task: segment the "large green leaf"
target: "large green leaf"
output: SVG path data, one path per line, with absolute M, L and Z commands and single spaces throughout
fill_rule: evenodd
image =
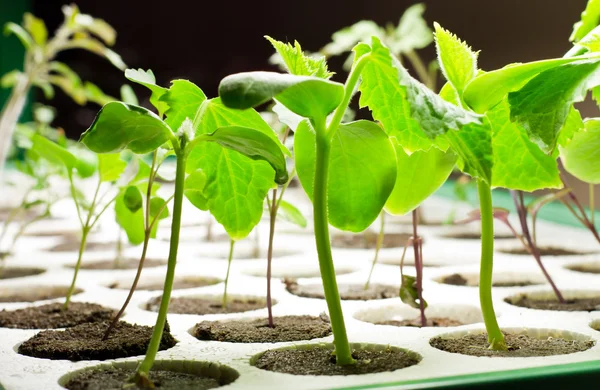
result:
M 98 168 L 101 182 L 111 182 L 117 180 L 125 170 L 127 166 L 127 163 L 121 159 L 120 153 L 112 153 L 108 154 L 98 154 Z
M 237 152 L 211 142 L 201 142 L 190 152 L 187 163 L 187 172 L 193 172 L 201 168 L 206 176 L 206 183 L 204 187 L 203 194 L 207 201 L 207 207 L 218 222 L 223 225 L 230 237 L 237 240 L 246 237 L 261 218 L 263 209 L 263 202 L 267 192 L 274 184 L 275 171 L 266 161 L 255 161 Z M 275 140 L 276 136 L 274 132 L 255 110 L 238 110 L 227 108 L 218 98 L 205 101 L 202 105 L 194 123 L 197 135 L 214 133 L 218 128 L 230 126 L 248 127 L 261 132 Z
M 344 95 L 344 88 L 342 84 L 311 76 L 299 76 L 269 72 L 248 72 L 228 76 L 222 80 L 219 86 L 219 94 L 224 104 L 230 108 L 244 109 L 258 106 L 275 98 L 293 112 L 307 118 L 318 118 L 323 119 L 339 105 Z
M 511 113 L 511 120 L 515 121 L 523 126 L 527 132 L 531 140 L 538 144 L 544 151 L 549 152 L 554 150 L 560 130 L 563 128 L 573 103 L 583 101 L 589 89 L 600 84 L 600 60 L 595 59 L 558 66 L 547 70 L 534 77 L 523 88 L 508 95 Z
M 600 21 L 600 0 L 589 0 L 585 9 L 581 15 L 581 20 L 574 24 L 572 33 L 570 37 L 570 41 L 578 42 L 598 25 Z
M 89 149 L 97 153 L 110 153 L 128 149 L 137 154 L 144 154 L 155 150 L 169 140 L 173 135 L 171 130 L 157 115 L 142 107 L 130 105 L 120 102 L 110 102 L 100 110 L 91 126 L 82 135 L 80 141 L 86 145 Z
M 165 103 L 168 108 L 165 112 L 166 118 L 165 122 L 175 131 L 179 129 L 187 117 L 193 121 L 202 102 L 206 100 L 206 96 L 200 88 L 191 82 L 186 80 L 174 80 L 168 91 L 160 97 L 159 101 Z
M 207 179 L 205 173 L 200 169 L 196 171 L 189 174 L 186 178 L 184 186 L 184 194 L 189 201 L 197 208 L 204 211 L 208 210 L 208 199 L 204 195 L 204 191 L 206 184 Z
M 440 66 L 445 77 L 453 86 L 461 96 L 468 83 L 475 78 L 477 71 L 477 53 L 473 51 L 466 43 L 462 41 L 455 35 L 444 29 L 438 23 L 434 23 L 435 33 L 436 45 Z
M 452 151 L 443 152 L 436 148 L 432 148 L 427 151 L 417 151 L 409 155 L 403 150 L 402 146 L 398 144 L 396 140 L 392 139 L 395 147 L 397 163 L 397 174 L 394 188 L 385 205 L 386 212 L 396 215 L 402 215 L 411 211 L 417 207 L 438 189 L 446 181 L 453 169 L 456 163 L 457 157 Z
M 375 123 L 368 121 L 358 121 L 340 125 L 331 142 L 330 161 L 328 180 L 328 207 L 330 224 L 340 229 L 357 232 L 365 230 L 376 219 L 393 189 L 396 176 L 396 160 L 393 146 L 384 131 Z M 316 146 L 316 134 L 308 122 L 304 121 L 298 127 L 295 135 L 294 144 L 298 176 L 307 194 L 312 198 L 315 172 Z
M 32 136 L 32 145 L 31 150 L 46 160 L 55 165 L 66 167 L 68 171 L 71 171 L 77 167 L 79 163 L 76 157 L 66 149 L 37 133 Z
M 559 147 L 561 159 L 566 170 L 579 179 L 585 182 L 593 184 L 600 184 L 600 119 L 596 118 L 585 120 L 585 127 L 583 131 L 575 133 L 571 141 L 567 147 Z
M 510 112 L 506 99 L 487 113 L 493 133 L 493 147 L 494 159 L 492 179 L 492 185 L 496 187 L 502 187 L 515 190 L 520 190 L 529 192 L 545 188 L 561 188 L 562 186 L 555 156 L 545 154 L 536 144 L 529 139 L 524 128 L 510 121 Z
M 151 91 L 150 103 L 156 108 L 160 116 L 162 116 L 168 108 L 167 102 L 161 101 L 160 98 L 167 92 L 167 88 L 162 87 L 157 85 L 155 76 L 149 68 L 147 71 L 141 69 L 127 69 L 125 72 L 125 77 L 131 81 L 144 86 Z

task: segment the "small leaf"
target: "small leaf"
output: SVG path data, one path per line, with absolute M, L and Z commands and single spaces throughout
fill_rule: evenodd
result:
M 300 211 L 295 206 L 288 202 L 282 199 L 279 205 L 277 212 L 277 217 L 283 220 L 294 224 L 302 228 L 307 228 L 307 221 Z
M 17 84 L 17 83 L 22 77 L 26 77 L 22 72 L 16 69 L 6 73 L 1 77 L 0 82 L 0 87 L 5 88 L 10 88 Z
M 415 277 L 407 275 L 403 275 L 399 294 L 402 302 L 414 308 L 420 309 L 419 297 L 417 285 Z M 424 301 L 424 307 L 427 308 L 427 303 Z
M 43 46 L 46 44 L 48 33 L 47 29 L 43 20 L 27 12 L 24 15 L 24 22 L 23 24 L 25 28 L 29 33 L 38 46 Z
M 150 205 L 150 216 L 153 218 L 158 216 L 159 220 L 167 218 L 169 215 L 169 211 L 167 206 L 166 208 L 166 203 L 164 199 L 157 196 L 151 198 Z
M 100 178 L 101 182 L 109 182 L 116 181 L 121 175 L 125 170 L 127 166 L 126 162 L 122 160 L 119 153 L 113 153 L 109 154 L 98 154 L 98 166 Z
M 274 98 L 295 113 L 307 118 L 324 118 L 340 104 L 344 94 L 344 86 L 338 83 L 314 77 L 300 76 L 270 72 L 248 72 L 228 76 L 221 81 L 219 88 L 219 94 L 224 104 L 229 107 L 239 109 L 244 109 L 258 106 Z
M 19 39 L 27 51 L 34 45 L 34 41 L 30 34 L 21 26 L 13 22 L 5 23 L 4 30 L 4 35 L 7 36 L 13 33 Z
M 592 52 L 596 52 L 600 51 L 600 25 L 591 31 L 582 39 L 576 44 L 583 47 Z
M 75 38 L 68 43 L 67 48 L 69 49 L 73 49 L 77 48 L 86 50 L 96 54 L 107 59 L 112 64 L 119 69 L 124 70 L 126 69 L 126 65 L 123 61 L 120 55 L 108 48 L 101 42 L 95 39 L 91 38 Z
M 68 171 L 72 171 L 72 169 L 76 168 L 78 164 L 77 158 L 71 153 L 64 148 L 53 142 L 38 134 L 34 134 L 32 140 L 32 150 L 40 156 L 53 164 L 66 167 Z
M 423 49 L 433 42 L 433 34 L 427 23 L 423 17 L 425 10 L 425 4 L 421 3 L 417 3 L 412 5 L 406 9 L 400 20 L 398 25 L 393 34 L 394 40 L 389 43 L 391 50 L 395 53 L 401 53 L 417 49 Z M 367 38 L 375 34 L 370 34 Z
M 116 33 L 115 29 L 102 19 L 94 18 L 89 15 L 85 14 L 76 14 L 74 20 L 75 23 L 91 33 L 103 40 L 105 44 L 110 46 L 114 45 L 116 38 Z
M 206 96 L 200 88 L 191 82 L 186 80 L 174 80 L 167 92 L 162 95 L 159 99 L 160 102 L 164 102 L 168 108 L 164 113 L 167 116 L 165 122 L 173 129 L 177 131 L 186 119 L 193 121 L 200 106 L 206 100 Z
M 336 32 L 332 36 L 332 42 L 321 49 L 321 52 L 327 56 L 335 56 L 351 50 L 359 42 L 365 41 L 374 35 L 377 36 L 383 36 L 385 32 L 373 21 L 362 20 L 348 27 L 346 27 Z
M 156 80 L 153 72 L 149 69 L 145 71 L 141 69 L 127 69 L 125 72 L 125 77 L 131 81 L 144 86 L 151 91 L 150 103 L 157 109 L 159 116 L 162 116 L 168 108 L 168 104 L 159 99 L 167 92 L 167 88 L 156 85 Z
M 438 23 L 434 23 L 437 54 L 441 69 L 445 77 L 454 87 L 461 96 L 467 84 L 474 79 L 477 73 L 477 59 L 478 53 L 474 52 L 464 41 L 460 40 L 457 36 L 442 28 Z
M 206 175 L 201 169 L 193 172 L 187 176 L 185 181 L 184 188 L 184 194 L 189 201 L 197 208 L 204 211 L 208 210 L 208 199 L 204 195 L 204 191 L 207 180 Z
M 134 212 L 129 209 L 125 203 L 125 195 L 126 191 L 121 191 L 115 201 L 115 211 L 116 221 L 121 228 L 127 233 L 128 241 L 134 245 L 138 245 L 145 241 L 145 231 L 144 214 L 141 207 Z M 132 188 L 136 188 L 134 187 L 128 187 L 127 189 Z
M 573 27 L 573 31 L 569 39 L 570 41 L 574 42 L 578 42 L 598 25 L 600 21 L 600 0 L 589 0 L 585 9 L 581 15 L 581 20 L 576 23 Z
M 143 207 L 143 197 L 140 190 L 137 186 L 128 186 L 125 190 L 123 195 L 123 199 L 124 203 L 128 210 L 134 213 Z
M 584 182 L 592 184 L 600 184 L 600 119 L 596 118 L 586 119 L 584 131 L 576 132 L 567 147 L 559 147 L 561 159 L 565 170 Z
M 120 89 L 120 93 L 121 101 L 122 101 L 127 104 L 134 105 L 139 105 L 139 101 L 136 94 L 131 86 L 127 84 L 123 84 Z
M 80 141 L 86 145 L 89 149 L 97 153 L 110 153 L 128 149 L 137 154 L 144 154 L 155 150 L 169 140 L 173 135 L 171 130 L 157 115 L 142 107 L 127 104 L 120 102 L 112 102 L 107 104 L 100 110 L 91 126 L 82 135 Z
M 96 85 L 88 81 L 86 81 L 83 86 L 84 91 L 87 101 L 95 103 L 102 106 L 117 99 L 107 95 Z
M 271 43 L 284 62 L 289 73 L 293 75 L 304 76 L 312 76 L 324 79 L 329 79 L 334 73 L 329 72 L 325 58 L 313 58 L 304 54 L 299 43 L 296 40 L 293 45 L 276 40 L 268 36 L 264 37 Z

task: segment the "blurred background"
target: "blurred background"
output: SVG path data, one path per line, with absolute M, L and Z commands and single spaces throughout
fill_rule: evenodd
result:
M 279 0 L 247 1 L 197 1 L 171 0 L 167 2 L 156 0 L 77 0 L 81 12 L 106 20 L 118 31 L 115 49 L 129 67 L 152 69 L 160 85 L 167 85 L 171 79 L 186 78 L 199 85 L 208 96 L 216 96 L 218 82 L 226 75 L 242 71 L 275 69 L 267 62 L 273 50 L 263 36 L 267 34 L 279 40 L 298 40 L 307 51 L 316 51 L 328 43 L 332 33 L 363 19 L 372 20 L 381 25 L 396 24 L 405 9 L 416 2 L 412 0 L 326 0 L 283 1 Z M 573 25 L 586 5 L 587 0 L 429 0 L 423 2 L 426 6 L 425 19 L 431 24 L 436 21 L 465 40 L 476 50 L 481 50 L 479 61 L 481 69 L 495 69 L 512 62 L 523 62 L 563 55 L 571 46 L 568 40 Z M 120 86 L 126 81 L 121 73 L 105 60 L 87 52 L 76 50 L 61 54 L 58 60 L 69 64 L 82 78 L 95 83 L 111 96 L 118 96 Z M 0 0 L 0 24 L 10 21 L 21 22 L 23 12 L 28 11 L 45 20 L 49 30 L 54 31 L 63 19 L 61 8 L 65 0 Z M 58 114 L 54 124 L 65 129 L 70 137 L 77 138 L 91 123 L 99 107 L 92 104 L 81 107 L 59 91 L 49 104 L 57 108 Z M 0 74 L 22 66 L 22 50 L 18 39 L 1 37 L 0 42 Z M 339 56 L 330 61 L 330 68 L 337 73 L 333 79 L 344 81 L 346 74 L 341 67 L 346 56 Z M 597 116 L 595 104 L 585 102 L 580 108 L 584 116 Z M 435 51 L 432 45 L 418 53 L 427 63 L 435 58 Z M 587 186 L 581 186 L 578 196 L 587 203 Z M 32 98 L 37 101 L 45 102 L 39 90 Z M 142 88 L 134 87 L 140 96 L 147 97 L 147 92 Z M 8 91 L 4 90 L 0 96 L 0 105 L 4 102 Z M 576 180 L 572 178 L 568 181 L 575 186 Z M 360 112 L 363 117 L 369 113 Z

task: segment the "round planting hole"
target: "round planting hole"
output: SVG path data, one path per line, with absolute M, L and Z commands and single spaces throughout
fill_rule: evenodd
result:
M 80 244 L 80 239 L 76 237 L 70 237 L 67 239 L 65 239 L 59 243 L 47 249 L 47 251 L 52 252 L 75 252 L 79 250 Z M 105 251 L 111 250 L 115 250 L 116 246 L 116 242 L 99 242 L 94 241 L 86 243 L 86 252 Z M 123 243 L 124 247 L 128 247 L 128 244 L 124 244 Z
M 600 274 L 600 262 L 589 262 L 587 263 L 579 263 L 567 265 L 566 264 L 565 268 L 572 271 L 583 273 Z
M 530 273 L 502 272 L 498 272 L 493 274 L 493 287 L 522 287 L 542 284 L 546 283 L 545 279 L 541 275 Z M 464 272 L 462 273 L 456 273 L 435 278 L 434 281 L 444 284 L 456 286 L 477 287 L 479 284 L 479 273 L 472 273 Z
M 212 321 L 204 321 L 195 325 L 190 332 L 195 337 L 200 340 L 242 343 L 272 343 L 308 340 L 326 337 L 331 334 L 331 326 L 328 318 L 324 316 L 290 315 L 288 316 L 274 317 L 273 327 L 268 327 L 268 319 L 264 317 L 258 318 Z
M 61 298 L 65 297 L 69 289 L 67 286 L 43 286 L 39 285 L 35 286 L 29 285 L 24 285 L 22 286 L 10 286 L 0 287 L 0 303 L 25 302 L 33 302 L 52 299 Z M 76 288 L 74 294 L 82 293 L 83 289 Z
M 262 297 L 245 296 L 235 295 L 228 295 L 226 306 L 223 306 L 222 295 L 210 296 L 186 296 L 172 297 L 169 306 L 169 313 L 178 314 L 192 314 L 197 315 L 218 314 L 237 313 L 262 309 L 266 307 L 266 300 Z M 141 307 L 146 310 L 157 312 L 159 308 L 161 300 L 161 296 L 152 299 Z M 273 306 L 277 302 L 273 300 Z
M 594 319 L 589 325 L 591 328 L 597 331 L 600 331 L 600 319 Z
M 378 234 L 373 232 L 366 233 L 354 234 L 343 233 L 333 234 L 331 241 L 331 246 L 336 248 L 359 249 L 375 249 L 377 244 Z M 383 239 L 382 248 L 393 248 L 404 247 L 411 235 L 406 233 L 385 233 Z
M 341 366 L 336 363 L 336 358 L 332 353 L 334 348 L 332 344 L 320 344 L 311 344 L 297 345 L 279 349 L 274 349 L 259 353 L 251 358 L 250 363 L 260 369 L 276 372 L 298 375 L 316 375 L 320 376 L 355 375 L 394 371 L 418 364 L 422 357 L 414 352 L 404 349 L 387 345 L 369 344 L 350 344 L 352 355 L 357 364 Z
M 354 318 L 360 321 L 381 325 L 417 327 L 421 327 L 420 311 L 407 305 L 395 303 L 395 304 L 361 310 L 355 313 Z M 469 305 L 443 304 L 431 304 L 426 308 L 425 313 L 427 321 L 427 327 L 451 327 L 483 322 L 480 308 Z
M 200 276 L 180 276 L 174 278 L 173 289 L 188 289 L 209 286 L 222 282 L 220 279 Z M 163 290 L 164 284 L 164 276 L 160 275 L 161 276 L 149 276 L 142 279 L 138 284 L 136 290 L 151 291 L 156 291 Z M 130 290 L 132 281 L 130 277 L 129 279 L 122 279 L 109 284 L 107 287 L 113 289 L 119 289 Z
M 47 271 L 43 268 L 29 267 L 0 267 L 0 280 L 11 279 L 23 277 L 39 275 Z
M 399 287 L 371 283 L 367 289 L 364 288 L 364 284 L 348 284 L 342 283 L 337 285 L 341 300 L 371 300 L 384 299 L 398 297 L 399 291 Z M 289 279 L 285 281 L 287 291 L 296 296 L 307 298 L 324 299 L 324 293 L 322 284 L 298 284 L 295 280 Z
M 91 261 L 89 262 L 82 262 L 80 269 L 89 270 L 128 270 L 137 269 L 139 265 L 139 258 L 129 258 L 118 261 L 112 260 Z M 144 269 L 163 266 L 167 264 L 167 262 L 162 260 L 154 259 L 146 259 L 144 263 Z M 76 264 L 71 264 L 66 266 L 73 269 Z
M 107 308 L 93 303 L 79 302 L 71 302 L 65 311 L 62 301 L 48 304 L 36 306 L 32 306 L 16 310 L 4 310 L 0 311 L 0 327 L 19 329 L 48 329 L 65 328 L 85 323 L 89 323 L 110 320 L 114 317 L 115 313 L 113 309 Z
M 594 252 L 586 251 L 578 251 L 566 248 L 551 246 L 542 246 L 538 248 L 541 256 L 576 256 L 589 254 Z M 531 256 L 531 254 L 521 245 L 517 246 L 501 248 L 498 248 L 497 251 L 503 253 L 515 255 L 526 255 Z
M 561 291 L 565 302 L 560 302 L 555 294 L 551 291 L 536 291 L 538 292 L 522 293 L 511 296 L 505 298 L 505 302 L 520 307 L 539 310 L 562 311 L 585 311 L 589 312 L 593 311 L 600 310 L 600 291 Z
M 503 330 L 508 351 L 496 351 L 488 348 L 489 346 L 487 335 L 484 330 L 478 330 L 462 331 L 438 335 L 430 340 L 430 345 L 435 348 L 447 352 L 473 356 L 500 357 L 538 357 L 570 354 L 587 350 L 595 346 L 595 342 L 590 336 L 561 330 L 512 328 Z
M 267 249 L 260 248 L 257 250 L 251 247 L 244 247 L 240 246 L 235 248 L 233 258 L 235 260 L 242 260 L 263 259 L 267 259 Z M 213 258 L 227 260 L 229 255 L 229 248 L 224 246 L 212 251 L 207 251 L 200 254 L 201 257 Z M 297 255 L 300 253 L 294 250 L 283 248 L 273 248 L 272 258 L 275 259 Z
M 440 235 L 443 238 L 462 240 L 481 240 L 481 233 L 473 231 L 465 231 L 461 232 L 453 232 Z M 499 234 L 495 234 L 494 237 L 495 240 L 504 240 L 515 239 L 514 235 L 506 233 Z
M 148 378 L 159 388 L 168 390 L 193 389 L 203 390 L 216 388 L 222 386 L 229 385 L 239 378 L 239 373 L 230 367 L 213 362 L 177 360 L 158 360 L 154 362 Z M 114 362 L 110 364 L 103 364 L 78 370 L 67 374 L 61 377 L 58 382 L 61 386 L 70 390 L 84 390 L 94 388 L 106 390 L 122 390 L 130 378 L 134 375 L 139 362 L 134 361 Z
M 23 355 L 54 360 L 69 360 L 73 361 L 90 360 L 104 360 L 143 355 L 145 354 L 153 332 L 153 327 L 130 324 L 121 320 L 114 328 L 107 340 L 102 339 L 111 321 L 106 321 L 99 323 L 88 323 L 82 324 L 62 330 L 48 330 L 42 331 L 18 346 L 18 353 Z M 174 346 L 177 342 L 166 328 L 163 334 L 159 349 L 164 351 Z

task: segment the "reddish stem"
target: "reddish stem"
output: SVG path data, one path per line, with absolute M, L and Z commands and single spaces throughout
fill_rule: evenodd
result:
M 277 212 L 277 189 L 273 189 L 273 193 L 270 211 L 270 220 L 269 243 L 267 255 L 267 296 L 268 322 L 268 326 L 272 328 L 274 327 L 274 324 L 272 312 L 271 284 L 271 270 L 273 247 L 275 224 Z
M 419 220 L 417 208 L 413 212 L 413 240 L 414 258 L 416 273 L 416 283 L 418 296 L 419 300 L 419 304 L 421 324 L 422 327 L 426 327 L 427 322 L 425 314 L 425 309 L 423 297 L 422 283 L 423 275 L 422 247 L 422 241 L 418 235 L 417 229 Z

